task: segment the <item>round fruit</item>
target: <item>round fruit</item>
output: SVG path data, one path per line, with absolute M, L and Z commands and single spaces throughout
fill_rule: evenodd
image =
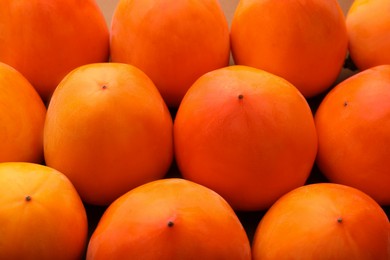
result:
M 249 241 L 244 229 L 235 213 L 229 205 L 220 195 L 205 187 L 186 180 L 173 178 L 154 181 L 137 187 L 119 198 L 109 206 L 103 215 L 89 242 L 87 254 L 87 259 L 180 259 L 251 259 L 251 251 Z
M 349 42 L 349 51 L 351 58 L 356 66 L 361 70 L 364 70 L 376 66 L 386 64 L 390 64 L 390 29 L 390 1 L 386 0 L 355 0 L 348 11 L 346 18 L 346 23 Z
M 315 121 L 319 140 L 317 164 L 322 172 L 330 181 L 355 187 L 370 195 L 381 205 L 390 205 L 390 156 L 389 152 L 390 138 L 390 65 L 381 65 L 356 74 L 340 83 L 328 93 L 321 103 L 315 115 Z
M 31 82 L 43 99 L 47 101 L 58 84 L 65 75 L 73 69 L 81 65 L 96 62 L 103 62 L 108 60 L 109 50 L 109 33 L 103 14 L 94 0 L 76 0 L 58 1 L 36 0 L 23 1 L 3 0 L 0 4 L 0 26 L 1 30 L 0 45 L 0 61 L 9 64 L 19 71 Z
M 252 247 L 253 259 L 363 259 L 390 259 L 390 232 L 388 219 L 382 208 L 370 197 L 361 191 L 351 187 L 332 183 L 318 183 L 304 186 L 291 191 L 279 199 L 266 213 L 261 220 L 255 233 Z
M 81 259 L 86 247 L 88 226 L 86 212 L 80 198 L 71 182 L 61 173 L 49 167 L 32 163 L 10 162 L 0 164 L 0 219 L 0 259 L 70 259 Z
M 73 183 L 84 201 L 93 204 L 107 205 L 118 197 L 134 187 L 149 181 L 162 178 L 169 169 L 173 156 L 172 131 L 172 118 L 162 98 L 154 84 L 142 71 L 131 65 L 115 63 L 98 63 L 79 67 L 68 74 L 56 89 L 49 105 L 44 130 L 44 154 L 47 165 L 57 169 L 65 174 Z
M 230 49 L 228 24 L 221 7 L 217 0 L 120 0 L 113 15 L 111 30 L 111 55 L 113 61 L 128 63 L 136 66 L 145 72 L 153 81 L 161 93 L 168 106 L 177 107 L 186 91 L 197 78 L 208 71 L 227 66 L 229 62 Z
M 30 83 L 20 73 L 10 66 L 0 62 L 0 154 L 0 162 L 13 161 L 41 163 L 43 158 L 43 151 L 42 136 L 45 117 L 46 113 L 46 109 L 38 94 Z
M 176 161 L 183 177 L 211 188 L 223 196 L 235 209 L 246 210 L 257 210 L 267 208 L 284 193 L 304 184 L 311 171 L 317 151 L 317 137 L 312 113 L 306 101 L 296 88 L 284 79 L 264 71 L 244 66 L 230 66 L 204 74 L 193 84 L 185 96 L 177 112 L 174 124 L 174 141 Z
M 233 57 L 236 64 L 252 66 L 273 73 L 286 79 L 296 86 L 305 97 L 312 97 L 324 91 L 331 86 L 338 76 L 342 68 L 347 52 L 347 36 L 344 16 L 337 0 L 304 0 L 296 1 L 252 0 L 241 0 L 238 5 L 234 14 L 231 27 L 231 43 Z

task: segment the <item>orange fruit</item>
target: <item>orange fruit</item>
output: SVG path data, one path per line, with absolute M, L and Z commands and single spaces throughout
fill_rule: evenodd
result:
M 13 161 L 20 161 L 41 163 L 43 158 L 43 151 L 42 136 L 46 110 L 44 104 L 33 87 L 26 79 L 23 75 L 10 66 L 0 62 L 0 154 L 0 162 Z
M 355 0 L 352 4 L 346 16 L 346 23 L 349 42 L 349 51 L 351 58 L 356 66 L 361 70 L 380 65 L 390 64 L 390 50 L 388 46 L 390 45 L 390 15 L 390 2 L 387 0 Z
M 109 50 L 109 32 L 103 14 L 94 0 L 83 0 L 53 1 L 41 0 L 21 1 L 5 0 L 0 2 L 0 26 L 1 30 L 0 45 L 0 61 L 9 64 L 22 73 L 32 84 L 46 102 L 62 78 L 71 70 L 81 65 L 96 62 L 103 62 L 108 60 Z
M 0 163 L 0 219 L 0 259 L 81 259 L 85 251 L 87 239 L 88 224 L 85 208 L 79 196 L 71 182 L 61 173 L 49 167 L 38 164 L 18 162 Z
M 305 97 L 313 97 L 323 92 L 332 86 L 341 71 L 347 52 L 347 36 L 344 15 L 337 0 L 316 0 L 286 1 L 262 0 L 241 0 L 236 8 L 231 25 L 231 45 L 233 57 L 236 64 L 251 66 L 262 69 L 287 79 L 300 90 Z
M 389 158 L 390 134 L 390 65 L 381 65 L 361 72 L 343 81 L 328 93 L 319 106 L 315 116 L 315 121 L 317 129 L 319 142 L 317 163 L 321 171 L 330 181 L 356 187 L 374 198 L 380 205 L 390 205 L 390 163 Z
M 111 51 L 112 61 L 128 63 L 136 66 L 142 70 L 153 80 L 169 107 L 177 107 L 186 91 L 197 78 L 208 71 L 227 66 L 229 62 L 230 49 L 228 24 L 218 0 L 200 0 L 196 1 L 188 0 L 120 0 L 112 17 L 111 32 Z
M 300 187 L 286 194 L 277 201 L 265 214 L 257 227 L 252 245 L 252 251 L 253 259 L 365 259 L 390 259 L 390 232 L 388 219 L 384 211 L 371 197 L 357 189 L 348 186 L 330 183 L 317 183 Z
M 187 92 L 177 112 L 174 123 L 174 143 L 177 165 L 183 177 L 211 188 L 223 196 L 237 210 L 255 210 L 266 209 L 284 193 L 304 184 L 309 175 L 315 159 L 317 148 L 317 137 L 313 117 L 309 106 L 305 99 L 297 89 L 284 79 L 264 71 L 249 67 L 236 65 L 224 68 L 207 73 L 198 79 Z
M 154 181 L 140 186 L 123 195 L 110 205 L 104 213 L 90 239 L 87 252 L 87 259 L 169 259 L 251 259 L 250 243 L 243 227 L 235 213 L 229 205 L 220 195 L 205 187 L 183 179 L 172 178 Z
M 92 204 L 107 205 L 129 190 L 143 183 L 163 177 L 169 168 L 173 157 L 172 130 L 172 118 L 162 98 L 154 84 L 142 71 L 131 65 L 115 63 L 98 63 L 78 67 L 66 76 L 56 89 L 49 105 L 44 130 L 44 154 L 47 165 L 59 170 L 65 174 L 73 183 L 84 201 Z

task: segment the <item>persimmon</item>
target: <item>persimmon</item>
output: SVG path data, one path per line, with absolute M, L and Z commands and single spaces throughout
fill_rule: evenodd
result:
M 255 232 L 252 248 L 253 259 L 359 259 L 390 259 L 390 232 L 388 219 L 386 213 L 371 197 L 359 190 L 345 185 L 330 183 L 316 183 L 297 188 L 281 197 L 265 214 L 261 220 Z
M 337 0 L 302 0 L 298 1 L 292 0 L 285 1 L 263 0 L 241 0 L 236 8 L 231 25 L 231 47 L 234 60 L 236 64 L 250 66 L 262 69 L 287 79 L 300 90 L 305 97 L 313 97 L 330 88 L 340 74 L 347 52 L 347 35 L 344 14 Z
M 390 65 L 380 65 L 355 74 L 340 83 L 326 95 L 320 104 L 315 116 L 315 120 L 319 141 L 317 163 L 320 170 L 330 181 L 356 187 L 371 196 L 381 205 L 390 205 L 390 159 L 389 155 L 390 137 Z
M 81 259 L 86 249 L 88 228 L 87 215 L 83 204 L 77 192 L 71 182 L 61 173 L 49 167 L 33 163 L 17 162 L 0 163 L 0 215 L 0 259 L 45 259 L 49 260 L 56 259 Z
M 390 10 L 390 2 L 387 0 L 355 0 L 348 11 L 346 18 L 346 23 L 349 42 L 349 51 L 351 58 L 356 66 L 361 70 L 364 70 L 379 65 L 390 64 L 390 50 L 388 46 L 390 45 L 390 18 L 389 14 Z
M 41 163 L 43 159 L 43 145 L 42 136 L 46 111 L 45 106 L 34 88 L 23 75 L 7 64 L 0 62 L 0 154 L 0 162 L 15 161 Z
M 183 177 L 211 188 L 223 196 L 237 210 L 257 210 L 266 209 L 283 194 L 305 183 L 314 163 L 317 150 L 317 137 L 312 113 L 306 100 L 292 84 L 282 78 L 265 71 L 245 66 L 236 65 L 212 71 L 203 75 L 190 87 L 178 109 L 174 123 L 174 145 L 176 162 Z
M 229 65 L 230 49 L 228 23 L 218 0 L 200 0 L 196 1 L 188 0 L 120 0 L 113 14 L 111 26 L 111 42 L 110 46 L 112 61 L 132 64 L 144 71 L 154 82 L 168 106 L 177 108 L 186 91 L 197 78 L 209 71 Z
M 54 89 L 66 74 L 76 67 L 90 63 L 108 61 L 109 53 L 109 34 L 108 27 L 102 12 L 94 0 L 75 0 L 59 1 L 37 0 L 21 1 L 5 0 L 0 2 L 0 26 L 1 30 L 0 45 L 0 61 L 9 64 L 23 74 L 37 90 L 43 100 L 47 103 Z
M 205 187 L 183 179 L 172 178 L 153 181 L 138 187 L 123 195 L 111 204 L 104 213 L 90 239 L 87 252 L 87 260 L 110 259 L 236 259 L 251 259 L 251 252 L 249 240 L 241 223 L 232 208 L 220 195 Z
M 172 130 L 172 118 L 166 105 L 156 87 L 146 74 L 134 66 L 117 63 L 98 63 L 80 66 L 69 73 L 60 83 L 54 92 L 47 110 L 47 115 L 44 127 L 44 156 L 47 165 L 64 173 L 73 183 L 84 201 L 91 204 L 107 205 L 129 190 L 143 183 L 163 177 L 170 167 L 173 157 Z

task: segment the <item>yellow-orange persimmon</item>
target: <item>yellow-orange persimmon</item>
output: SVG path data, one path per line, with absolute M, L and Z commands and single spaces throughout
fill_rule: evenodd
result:
M 287 81 L 282 78 L 261 70 L 244 66 L 230 66 L 204 74 L 190 87 L 177 112 L 174 123 L 174 145 L 177 164 L 183 177 L 211 188 L 223 196 L 235 209 L 246 210 L 266 209 L 279 197 L 292 189 L 304 184 L 311 171 L 317 153 L 317 137 L 313 118 L 309 105 L 299 91 Z
M 43 158 L 43 149 L 42 138 L 46 109 L 37 92 L 24 76 L 10 66 L 0 62 L 0 162 L 13 161 L 17 161 L 41 163 Z
M 188 88 L 198 77 L 207 72 L 228 65 L 230 52 L 228 24 L 218 0 L 120 0 L 113 15 L 111 27 L 111 41 L 110 48 L 113 61 L 128 63 L 136 66 L 145 72 L 153 81 L 161 93 L 168 106 L 177 107 Z
M 109 31 L 104 17 L 95 0 L 73 0 L 61 1 L 39 0 L 19 1 L 5 0 L 0 2 L 0 61 L 9 64 L 22 73 L 32 84 L 43 99 L 47 101 L 55 88 L 65 75 L 73 69 L 84 64 L 107 61 L 109 53 Z
M 381 65 L 358 73 L 340 83 L 328 93 L 321 103 L 315 115 L 315 121 L 319 139 L 317 163 L 321 171 L 330 181 L 355 187 L 370 195 L 381 205 L 390 205 L 390 156 L 389 152 L 390 138 L 390 65 Z
M 87 240 L 88 225 L 86 212 L 83 203 L 71 182 L 61 173 L 49 167 L 32 163 L 9 162 L 0 164 L 0 187 L 0 259 L 35 259 L 48 260 L 57 259 L 62 260 L 81 259 L 85 251 Z
M 355 0 L 348 11 L 346 18 L 346 23 L 349 42 L 349 53 L 356 66 L 361 70 L 380 65 L 390 64 L 390 14 L 390 1 L 386 0 Z
M 97 63 L 78 67 L 66 76 L 56 89 L 48 107 L 46 120 L 44 128 L 44 154 L 47 165 L 59 170 L 69 177 L 85 202 L 104 205 L 108 204 L 132 188 L 149 181 L 163 177 L 169 168 L 173 157 L 172 132 L 172 118 L 160 94 L 154 84 L 142 71 L 131 65 L 115 63 Z
M 251 259 L 251 251 L 248 238 L 240 221 L 230 206 L 220 195 L 205 187 L 186 180 L 173 178 L 154 181 L 140 186 L 123 195 L 110 205 L 104 213 L 91 237 L 88 247 L 87 260 L 125 259 L 170 259 L 174 260 L 189 259 Z
M 241 0 L 238 5 L 234 14 L 231 27 L 231 43 L 233 57 L 236 64 L 252 66 L 273 73 L 286 79 L 296 86 L 305 97 L 312 97 L 331 87 L 341 71 L 347 51 L 347 34 L 344 16 L 337 0 L 287 0 L 283 1 L 267 0 Z
M 271 260 L 276 259 L 359 259 L 365 260 L 390 258 L 390 230 L 387 216 L 384 211 L 371 197 L 359 190 L 348 186 L 330 183 L 316 183 L 297 188 L 282 197 L 268 210 L 261 220 L 254 235 L 252 250 L 254 260 L 267 259 Z

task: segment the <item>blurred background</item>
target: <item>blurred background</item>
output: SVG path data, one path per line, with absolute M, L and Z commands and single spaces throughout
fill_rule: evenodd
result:
M 111 19 L 117 4 L 118 4 L 119 0 L 96 0 L 103 12 L 108 25 L 109 27 L 111 23 Z M 235 9 L 239 1 L 240 0 L 219 0 L 220 4 L 224 11 L 226 17 L 230 26 L 234 13 Z M 354 0 L 338 0 L 339 3 L 345 15 L 346 15 L 348 11 Z M 343 68 L 338 78 L 335 83 L 336 84 L 341 81 L 349 77 L 355 73 L 347 69 Z M 231 56 L 230 63 L 231 64 L 235 63 L 234 62 Z
M 112 15 L 117 4 L 119 0 L 96 0 L 99 6 L 100 6 L 104 13 L 107 23 L 108 24 L 110 24 Z M 235 8 L 239 1 L 240 0 L 219 0 L 220 3 L 230 24 L 231 19 L 232 19 Z M 354 0 L 338 0 L 345 14 L 348 10 L 353 1 Z

